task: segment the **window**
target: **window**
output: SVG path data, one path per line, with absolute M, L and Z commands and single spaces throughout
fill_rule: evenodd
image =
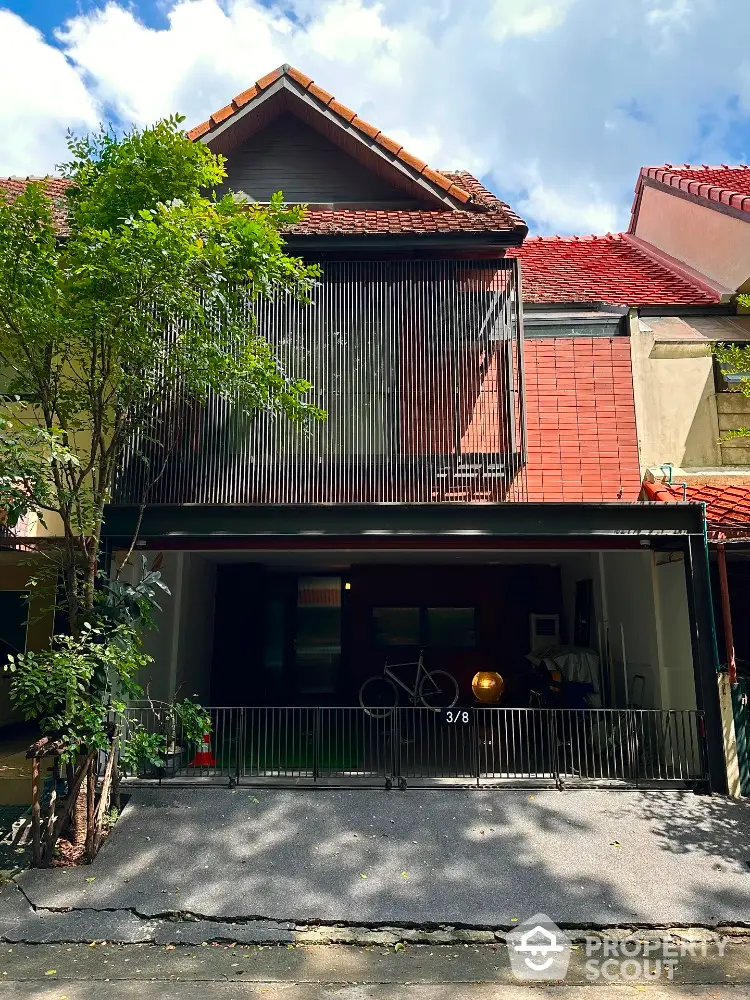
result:
M 10 366 L 6 366 L 0 365 L 0 398 L 7 397 L 13 398 L 18 397 L 22 399 L 28 399 L 32 398 L 33 394 L 24 390 L 23 386 L 19 381 L 18 373 Z
M 382 607 L 373 609 L 374 638 L 377 644 L 384 646 L 415 646 L 420 645 L 421 636 L 420 619 L 420 609 L 416 607 Z
M 476 644 L 475 608 L 442 608 L 426 608 L 427 645 L 431 647 L 473 648 Z
M 374 638 L 377 644 L 383 646 L 418 646 L 430 648 L 472 648 L 476 646 L 476 608 L 460 608 L 436 607 L 430 608 L 408 607 L 381 607 L 373 609 Z
M 728 362 L 722 363 L 717 359 L 715 362 L 715 383 L 717 392 L 729 392 L 746 391 L 750 378 L 750 354 L 748 354 L 747 360 L 748 370 L 740 370 L 735 366 Z
M 28 617 L 28 591 L 0 591 L 0 667 L 6 660 L 8 655 L 13 655 L 26 650 L 26 640 Z

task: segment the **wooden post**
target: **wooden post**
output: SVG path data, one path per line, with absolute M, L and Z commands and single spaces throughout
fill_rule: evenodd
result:
M 718 567 L 720 584 L 720 591 L 727 664 L 727 672 L 730 685 L 737 684 L 737 671 L 732 622 L 724 541 L 723 534 L 717 542 Z
M 32 759 L 32 838 L 33 836 L 32 854 L 33 866 L 37 868 L 41 866 L 41 827 L 40 804 L 40 789 L 39 785 L 40 767 L 38 756 Z

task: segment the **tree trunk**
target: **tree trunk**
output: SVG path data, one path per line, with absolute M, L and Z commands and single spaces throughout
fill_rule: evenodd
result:
M 93 858 L 94 846 L 95 814 L 95 808 L 96 756 L 90 762 L 88 766 L 86 793 L 86 816 L 87 820 L 85 842 L 85 855 L 86 859 L 89 863 Z
M 91 845 L 91 856 L 87 859 L 91 863 L 98 852 L 101 844 L 104 817 L 108 807 L 117 751 L 117 734 L 111 738 L 108 757 L 100 793 L 100 799 L 95 815 Z
M 121 774 L 118 762 L 116 758 L 113 767 L 111 802 L 111 807 L 115 809 L 119 815 L 121 809 L 121 797 L 120 793 L 121 781 Z
M 96 577 L 99 564 L 99 554 L 101 535 L 101 530 L 104 514 L 104 500 L 99 495 L 96 499 L 96 512 L 95 525 L 91 535 L 88 540 L 88 547 L 86 551 L 86 574 L 83 587 L 83 604 L 86 609 L 92 608 L 94 604 Z
M 32 859 L 33 867 L 41 867 L 42 860 L 41 841 L 40 787 L 40 766 L 39 759 L 35 757 L 32 761 Z
M 49 842 L 53 830 L 55 826 L 56 818 L 57 786 L 59 778 L 59 762 L 56 757 L 53 762 L 52 775 L 52 785 L 50 793 L 50 798 L 47 819 L 45 826 L 44 835 L 45 844 Z
M 77 847 L 81 847 L 86 843 L 87 827 L 87 808 L 86 793 L 84 789 L 82 781 L 74 793 L 75 799 L 72 811 L 71 825 L 72 827 L 72 843 Z
M 86 757 L 79 760 L 72 782 L 69 786 L 69 792 L 65 807 L 56 818 L 52 829 L 44 844 L 44 855 L 42 863 L 48 865 L 52 859 L 55 846 L 62 830 L 72 814 L 75 805 L 79 799 L 79 794 L 84 780 L 93 764 L 96 754 L 93 752 Z

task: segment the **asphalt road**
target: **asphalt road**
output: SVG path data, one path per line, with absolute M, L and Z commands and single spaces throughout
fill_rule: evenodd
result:
M 705 925 L 750 923 L 750 803 L 676 792 L 430 789 L 399 791 L 365 790 L 170 788 L 137 788 L 109 840 L 91 867 L 24 873 L 17 880 L 38 915 L 62 909 L 76 910 L 80 924 L 102 923 L 101 939 L 140 940 L 106 930 L 107 919 L 136 929 L 159 915 L 183 914 L 228 922 L 258 918 L 299 923 L 313 921 L 381 925 L 507 927 L 539 911 L 566 925 Z

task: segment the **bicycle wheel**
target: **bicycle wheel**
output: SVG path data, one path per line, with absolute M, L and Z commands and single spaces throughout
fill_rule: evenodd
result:
M 361 687 L 359 693 L 359 700 L 364 712 L 374 718 L 384 718 L 391 714 L 398 703 L 398 692 L 394 683 L 386 677 L 375 676 L 366 680 Z
M 435 710 L 452 707 L 457 702 L 459 694 L 458 684 L 454 677 L 445 671 L 435 670 L 423 675 L 419 688 L 419 696 L 425 707 Z

